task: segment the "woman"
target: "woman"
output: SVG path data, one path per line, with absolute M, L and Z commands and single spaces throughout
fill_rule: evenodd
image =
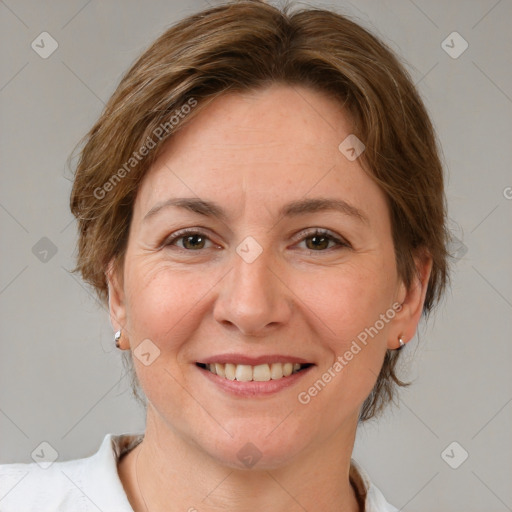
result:
M 395 511 L 351 457 L 358 422 L 372 418 L 393 398 L 394 386 L 403 384 L 394 373 L 400 350 L 413 337 L 422 313 L 428 313 L 442 294 L 447 278 L 445 212 L 442 169 L 429 117 L 411 81 L 390 50 L 360 26 L 339 15 L 324 10 L 282 11 L 255 0 L 219 6 L 187 18 L 163 34 L 128 71 L 96 124 L 87 136 L 76 172 L 70 206 L 79 223 L 78 270 L 108 304 L 117 347 L 126 353 L 148 405 L 145 434 L 107 435 L 99 451 L 92 457 L 48 466 L 12 464 L 2 467 L 2 510 L 101 510 L 105 511 L 216 510 Z

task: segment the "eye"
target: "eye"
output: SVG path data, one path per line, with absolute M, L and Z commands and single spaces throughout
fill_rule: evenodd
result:
M 211 248 L 214 244 L 206 234 L 200 231 L 192 229 L 178 231 L 169 237 L 164 241 L 163 246 L 175 246 L 180 249 L 188 251 L 198 251 L 204 249 Z M 315 252 L 325 252 L 330 249 L 346 247 L 351 248 L 350 244 L 346 241 L 336 236 L 327 230 L 317 229 L 311 232 L 303 232 L 298 235 L 302 237 L 300 243 L 305 242 L 307 250 Z M 209 242 L 210 246 L 206 246 Z
M 307 250 L 318 252 L 323 252 L 334 247 L 350 247 L 349 243 L 333 235 L 330 231 L 326 230 L 317 229 L 307 234 L 302 233 L 303 236 L 301 242 L 305 242 Z
M 208 236 L 201 232 L 192 230 L 183 230 L 174 234 L 166 240 L 163 245 L 166 246 L 176 246 L 181 249 L 192 251 L 204 249 L 207 243 L 208 242 L 212 243 Z

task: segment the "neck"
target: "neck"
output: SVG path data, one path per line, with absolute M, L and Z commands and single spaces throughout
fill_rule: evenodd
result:
M 240 470 L 220 464 L 196 446 L 167 429 L 157 428 L 155 421 L 148 421 L 144 440 L 119 462 L 119 475 L 134 512 L 156 512 L 168 510 L 171 503 L 176 510 L 193 512 L 224 511 L 251 512 L 255 510 L 271 510 L 277 512 L 302 512 L 306 510 L 321 510 L 325 512 L 356 512 L 360 510 L 354 490 L 349 480 L 350 460 L 356 428 L 348 436 L 339 431 L 315 450 L 301 453 L 291 463 L 272 469 L 254 470 Z

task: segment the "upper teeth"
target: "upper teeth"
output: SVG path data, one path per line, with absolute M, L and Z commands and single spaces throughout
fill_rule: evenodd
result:
M 208 370 L 213 373 L 230 380 L 235 380 L 244 382 L 253 381 L 266 381 L 279 379 L 290 375 L 301 369 L 301 364 L 295 363 L 279 363 L 263 364 L 255 366 L 241 364 L 237 365 L 229 363 L 223 364 L 216 363 L 205 365 Z

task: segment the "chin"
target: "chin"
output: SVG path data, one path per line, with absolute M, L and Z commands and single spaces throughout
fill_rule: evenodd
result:
M 296 428 L 291 429 L 289 424 L 287 429 L 274 420 L 269 427 L 270 422 L 266 421 L 258 422 L 250 421 L 245 424 L 230 425 L 232 430 L 226 429 L 233 434 L 232 438 L 226 435 L 216 436 L 210 436 L 204 440 L 203 448 L 216 463 L 235 469 L 250 470 L 272 470 L 288 464 L 308 445 L 303 433 Z M 281 428 L 281 432 L 276 432 Z

